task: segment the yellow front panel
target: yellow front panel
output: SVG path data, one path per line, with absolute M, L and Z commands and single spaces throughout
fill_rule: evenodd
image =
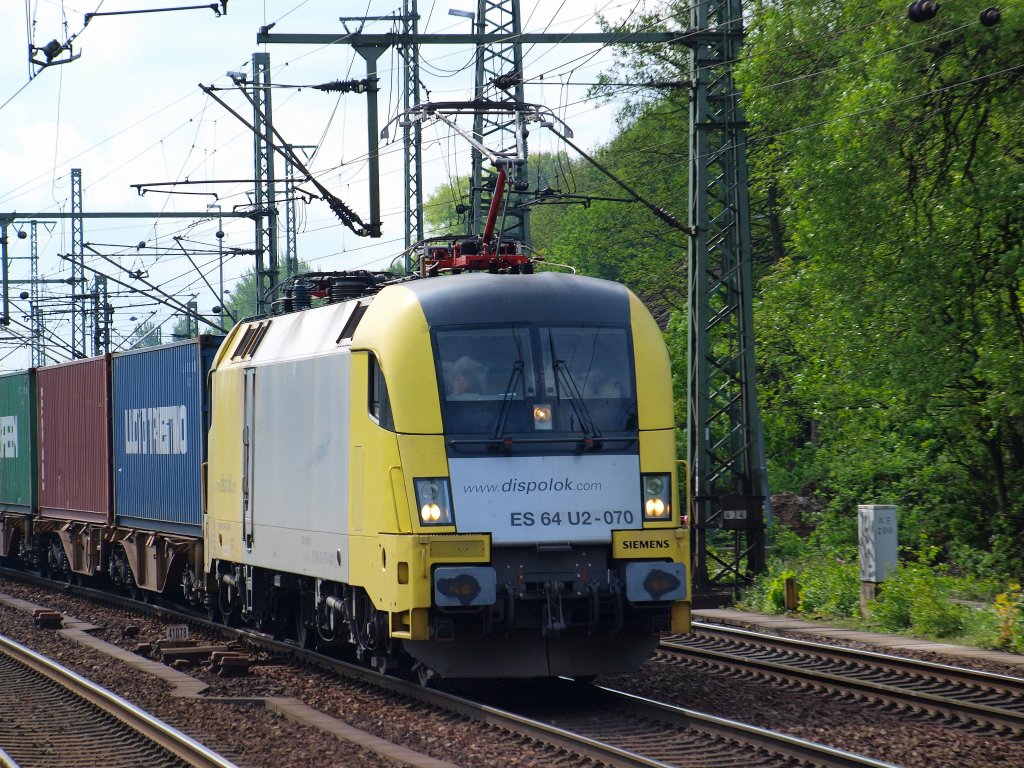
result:
M 358 458 L 351 464 L 349 532 L 350 536 L 349 582 L 364 587 L 377 607 L 382 610 L 388 609 L 382 585 L 388 556 L 382 548 L 383 534 L 393 534 L 409 530 L 408 502 L 397 503 L 393 474 L 402 472 L 397 435 L 379 426 L 369 415 L 368 402 L 369 352 L 353 351 L 351 361 L 351 378 L 350 427 L 353 452 Z
M 403 434 L 398 437 L 400 450 L 405 477 L 405 492 L 409 501 L 410 519 L 413 531 L 427 533 L 454 533 L 455 526 L 425 526 L 421 524 L 416 506 L 416 500 L 413 479 L 418 478 L 428 478 L 449 477 L 449 472 L 443 435 L 411 435 Z M 455 509 L 455 519 L 458 520 L 458 510 Z
M 664 473 L 672 476 L 672 503 L 674 512 L 668 520 L 661 522 L 646 522 L 644 527 L 657 528 L 671 528 L 679 525 L 680 515 L 686 512 L 679 507 L 679 480 L 677 470 L 675 434 L 674 430 L 659 430 L 647 432 L 640 432 L 640 465 L 642 473 Z
M 672 380 L 670 360 L 661 331 L 645 306 L 630 291 L 629 298 L 637 381 L 639 428 L 643 430 L 674 429 Z
M 352 536 L 352 583 L 362 586 L 378 608 L 392 615 L 392 636 L 410 639 L 426 639 L 427 610 L 432 602 L 432 566 L 436 563 L 466 562 L 473 563 L 488 562 L 490 553 L 488 538 L 484 535 L 476 535 L 442 538 L 425 535 L 382 534 L 376 537 Z
M 405 287 L 393 286 L 383 291 L 373 300 L 356 330 L 352 343 L 352 350 L 370 350 L 376 354 L 388 386 L 397 431 L 404 434 L 440 434 L 442 430 L 436 375 L 428 325 L 422 310 L 414 294 Z
M 616 559 L 626 559 L 668 560 L 686 564 L 689 568 L 689 530 L 680 528 L 659 530 L 655 529 L 631 530 L 614 531 L 612 535 L 612 557 Z

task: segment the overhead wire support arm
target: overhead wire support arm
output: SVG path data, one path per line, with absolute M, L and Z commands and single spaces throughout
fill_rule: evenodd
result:
M 552 127 L 552 132 L 616 184 L 630 194 L 634 200 L 644 205 L 656 216 L 671 227 L 687 234 L 692 234 L 691 229 L 683 224 L 670 213 L 663 208 L 648 200 L 616 176 L 578 146 L 572 142 L 570 138 L 560 133 Z
M 195 262 L 191 255 L 181 242 L 181 236 L 174 236 L 174 240 L 176 244 L 183 252 L 196 271 L 200 276 L 207 287 L 215 295 L 219 295 L 207 279 L 205 275 Z M 231 310 L 225 306 L 222 306 L 222 309 L 227 312 L 233 322 L 237 322 L 237 318 Z
M 710 40 L 719 41 L 733 33 L 726 31 L 711 32 L 701 31 L 618 33 L 611 32 L 577 33 L 541 33 L 523 32 L 515 34 L 491 33 L 421 33 L 415 34 L 389 33 L 367 34 L 359 32 L 342 34 L 306 33 L 273 33 L 262 27 L 257 36 L 257 44 L 303 44 L 320 46 L 334 44 L 388 46 L 406 44 L 428 45 L 434 44 L 489 45 L 518 42 L 524 44 L 588 44 L 603 45 L 626 44 L 678 44 L 694 46 L 706 43 Z
M 292 163 L 318 191 L 320 198 L 326 202 L 336 216 L 350 229 L 359 236 L 372 236 L 372 228 L 362 221 L 359 215 L 323 185 L 298 158 L 296 154 L 289 149 L 289 145 L 275 128 L 273 132 L 280 142 L 273 146 L 274 150 Z M 217 88 L 205 86 L 201 82 L 198 87 L 255 134 L 257 129 L 248 121 L 216 94 Z M 378 237 L 380 225 L 378 221 L 377 225 Z
M 212 10 L 217 18 L 226 14 L 227 0 L 220 0 L 220 2 L 201 5 L 141 9 L 117 11 L 93 12 L 84 14 L 84 25 L 87 26 L 94 17 L 158 13 L 191 10 Z

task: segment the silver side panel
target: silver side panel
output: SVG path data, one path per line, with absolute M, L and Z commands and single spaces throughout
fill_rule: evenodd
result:
M 349 404 L 350 356 L 347 350 L 337 349 L 325 355 L 257 365 L 252 386 L 253 409 L 249 451 L 251 470 L 248 484 L 251 489 L 245 531 L 253 537 L 244 562 L 280 571 L 346 582 L 349 572 L 348 550 Z

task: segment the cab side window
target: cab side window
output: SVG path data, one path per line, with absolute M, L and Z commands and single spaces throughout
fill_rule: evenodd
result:
M 368 356 L 368 412 L 372 420 L 384 429 L 394 432 L 395 427 L 385 379 L 376 356 L 371 353 Z

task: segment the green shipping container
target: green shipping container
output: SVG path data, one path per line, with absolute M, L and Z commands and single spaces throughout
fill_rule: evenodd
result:
M 29 371 L 0 375 L 0 510 L 30 515 L 35 509 L 37 501 L 36 462 L 37 446 L 35 369 Z

